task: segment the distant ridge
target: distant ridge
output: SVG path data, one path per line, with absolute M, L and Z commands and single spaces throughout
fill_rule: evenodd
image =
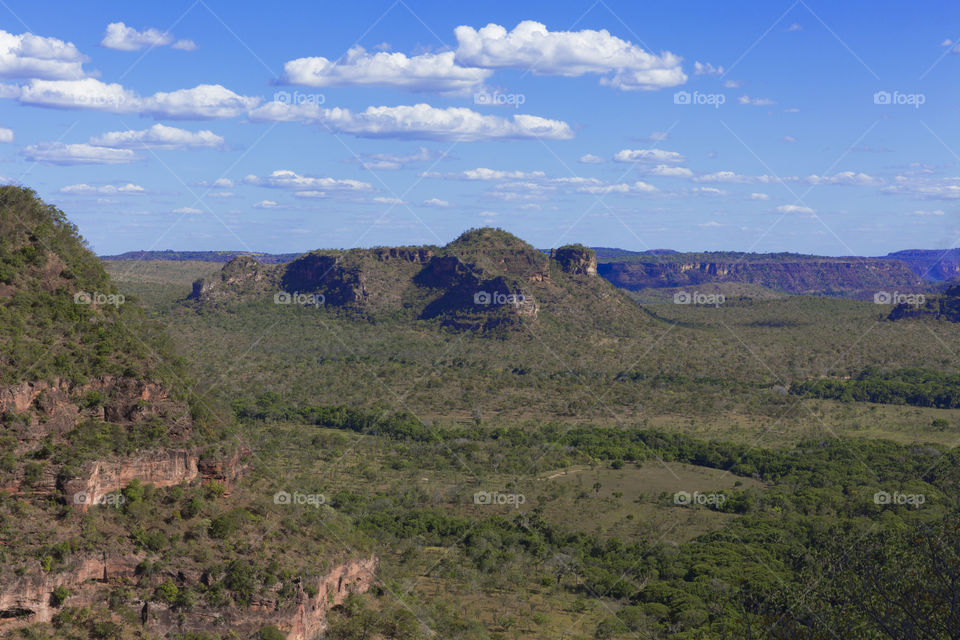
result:
M 132 261 L 163 260 L 172 261 L 200 261 L 225 263 L 241 255 L 247 255 L 255 257 L 260 263 L 274 264 L 288 262 L 298 257 L 302 253 L 294 253 L 272 254 L 260 252 L 238 251 L 178 251 L 167 249 L 169 250 L 130 251 L 120 254 L 99 256 L 103 260 Z

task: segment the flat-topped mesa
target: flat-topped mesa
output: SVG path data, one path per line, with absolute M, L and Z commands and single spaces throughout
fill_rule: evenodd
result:
M 501 229 L 471 229 L 443 247 L 380 247 L 369 249 L 315 250 L 282 265 L 264 265 L 250 258 L 238 258 L 226 265 L 222 273 L 195 283 L 193 298 L 203 303 L 268 303 L 278 294 L 286 305 L 299 300 L 326 309 L 340 308 L 369 319 L 407 322 L 432 321 L 457 330 L 501 330 L 535 320 L 545 312 L 565 322 L 600 322 L 600 318 L 631 317 L 637 322 L 643 321 L 635 304 L 597 275 L 596 252 L 581 245 L 566 245 L 548 254 Z
M 583 245 L 577 244 L 573 245 L 566 245 L 551 251 L 551 257 L 559 263 L 562 270 L 568 273 L 592 276 L 597 276 L 597 259 L 595 251 Z

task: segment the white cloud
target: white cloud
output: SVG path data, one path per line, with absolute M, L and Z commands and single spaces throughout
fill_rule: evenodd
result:
M 724 71 L 723 66 L 716 67 L 710 63 L 706 63 L 694 62 L 694 75 L 723 75 Z
M 126 26 L 123 22 L 109 23 L 99 45 L 111 49 L 123 51 L 136 51 L 151 47 L 172 46 L 170 48 L 187 51 L 194 51 L 197 47 L 193 40 L 180 40 L 174 41 L 174 36 L 168 32 L 161 31 L 155 28 L 149 28 L 139 31 L 131 27 Z
M 526 172 L 519 170 L 495 170 L 481 167 L 456 173 L 425 172 L 419 175 L 426 178 L 440 178 L 479 181 L 510 180 L 539 179 L 545 178 L 546 174 L 541 171 Z
M 740 88 L 745 85 L 743 81 L 726 80 L 724 83 L 724 88 L 732 89 L 735 88 Z
M 790 32 L 800 31 L 803 30 L 803 26 L 797 23 L 792 23 L 786 30 Z
M 16 35 L 0 29 L 0 77 L 18 79 L 34 78 L 47 79 L 79 79 L 86 75 L 82 68 L 85 58 L 72 43 L 53 38 L 39 36 L 29 33 Z
M 714 187 L 696 187 L 691 191 L 695 194 L 707 195 L 711 196 L 726 195 L 729 193 L 727 191 Z
M 144 194 L 146 191 L 143 187 L 132 183 L 118 186 L 111 185 L 99 186 L 94 186 L 83 183 L 61 187 L 60 193 L 75 195 L 119 195 L 123 194 L 136 195 Z
M 337 179 L 325 177 L 311 177 L 301 175 L 289 170 L 277 170 L 265 177 L 258 177 L 254 175 L 249 175 L 244 178 L 244 183 L 265 187 L 298 190 L 326 191 L 330 190 L 343 191 L 368 191 L 373 189 L 369 183 L 348 179 Z
M 455 62 L 453 51 L 436 54 L 427 53 L 411 57 L 401 53 L 380 52 L 375 54 L 367 53 L 363 47 L 355 46 L 340 60 L 332 61 L 322 57 L 309 57 L 289 61 L 284 66 L 286 78 L 290 83 L 317 87 L 371 86 L 391 87 L 417 91 L 464 92 L 475 88 L 493 73 L 491 70 L 458 66 Z
M 370 154 L 362 155 L 360 161 L 363 168 L 371 170 L 394 170 L 404 168 L 406 165 L 419 162 L 426 162 L 443 156 L 446 154 L 434 152 L 424 147 L 419 147 L 416 152 L 403 156 L 391 154 Z
M 279 208 L 281 205 L 275 201 L 269 200 L 262 200 L 252 205 L 256 209 L 268 209 Z
M 743 95 L 738 98 L 738 103 L 742 105 L 761 106 L 769 106 L 777 104 L 777 102 L 771 99 L 765 98 L 752 98 L 748 95 Z
M 14 140 L 14 133 L 12 129 L 0 127 L 0 143 L 12 143 Z
M 233 192 L 225 191 L 220 191 L 218 192 L 211 192 L 205 195 L 206 197 L 213 198 L 232 198 L 237 196 Z
M 333 131 L 349 133 L 360 137 L 439 140 L 448 141 L 478 141 L 504 139 L 569 139 L 575 135 L 567 123 L 531 115 L 515 114 L 510 119 L 478 113 L 466 108 L 451 107 L 439 109 L 428 104 L 370 107 L 360 113 L 341 108 L 321 109 L 317 104 L 304 104 L 294 105 L 273 101 L 251 111 L 248 116 L 254 121 L 299 122 L 307 124 L 319 124 Z
M 936 210 L 916 210 L 912 212 L 912 215 L 921 216 L 942 216 L 946 213 L 942 210 L 938 209 Z
M 693 172 L 689 168 L 683 167 L 672 167 L 661 164 L 652 168 L 647 172 L 651 175 L 666 177 L 673 177 L 690 178 L 693 176 Z
M 582 186 L 575 189 L 579 192 L 597 195 L 614 194 L 629 194 L 652 193 L 657 191 L 656 187 L 642 181 L 638 181 L 633 183 L 620 183 Z
M 700 224 L 698 226 L 706 228 L 713 228 L 720 227 L 724 226 L 724 225 L 716 221 L 708 221 L 708 222 Z
M 198 215 L 204 212 L 200 209 L 189 207 L 182 207 L 173 210 L 173 213 L 177 214 Z
M 883 189 L 883 193 L 906 195 L 923 199 L 944 200 L 953 200 L 960 199 L 960 177 L 930 178 L 911 175 L 899 175 L 894 180 L 893 184 Z
M 80 80 L 32 80 L 21 88 L 18 98 L 21 103 L 54 108 L 86 109 L 116 113 L 138 113 L 160 119 L 197 119 L 230 118 L 244 113 L 258 105 L 260 98 L 239 95 L 219 85 L 199 85 L 191 89 L 183 89 L 172 92 L 159 92 L 150 97 L 144 98 L 116 83 L 105 83 L 93 78 L 85 78 Z
M 882 185 L 884 182 L 882 179 L 865 174 L 851 171 L 845 171 L 829 176 L 810 175 L 803 180 L 809 184 L 826 185 L 876 186 Z
M 154 28 L 148 28 L 142 31 L 126 26 L 123 22 L 109 23 L 100 45 L 107 48 L 124 51 L 135 51 L 150 47 L 165 46 L 170 44 L 175 40 L 171 34 Z
M 158 92 L 143 101 L 141 112 L 156 118 L 183 119 L 201 119 L 230 118 L 242 114 L 255 107 L 260 102 L 260 98 L 243 96 L 235 93 L 220 85 L 201 84 L 191 89 L 183 89 L 171 92 Z
M 719 171 L 713 173 L 700 175 L 693 178 L 694 182 L 725 183 L 752 184 L 753 183 L 766 184 L 795 181 L 795 178 L 787 178 L 781 179 L 774 176 L 766 175 L 753 176 L 738 174 L 732 171 Z
M 792 143 L 797 141 L 797 138 L 788 135 L 783 137 L 783 141 L 785 142 Z
M 782 214 L 814 214 L 815 210 L 805 206 L 793 205 L 781 205 L 776 208 L 776 211 Z
M 133 130 L 109 132 L 90 139 L 91 144 L 108 147 L 139 149 L 162 149 L 166 150 L 177 149 L 222 149 L 225 145 L 225 140 L 208 129 L 194 132 L 157 123 L 147 130 Z
M 613 36 L 607 30 L 549 31 L 543 24 L 533 21 L 522 21 L 510 33 L 502 26 L 492 23 L 478 30 L 468 26 L 459 26 L 454 30 L 457 41 L 456 60 L 462 64 L 490 68 L 521 68 L 539 75 L 558 75 L 570 77 L 586 74 L 608 74 L 601 78 L 601 84 L 625 90 L 650 90 L 679 85 L 688 79 L 681 69 L 681 58 L 668 52 L 655 55 L 632 43 Z
M 382 204 L 397 205 L 404 204 L 404 202 L 401 198 L 391 197 L 375 197 L 371 200 L 376 203 Z
M 87 144 L 66 144 L 58 142 L 51 143 L 41 143 L 25 147 L 22 152 L 27 159 L 48 164 L 61 165 L 92 164 L 122 164 L 136 162 L 139 158 L 133 151 L 125 149 L 115 149 Z
M 646 149 L 634 150 L 624 149 L 615 154 L 614 159 L 619 162 L 644 162 L 677 163 L 683 162 L 687 159 L 680 153 L 658 149 Z
M 432 199 L 425 200 L 422 204 L 425 206 L 441 208 L 451 207 L 451 203 L 445 200 L 437 198 L 430 198 Z
M 604 163 L 605 159 L 599 156 L 587 153 L 579 158 L 579 162 L 589 164 L 597 164 Z
M 232 180 L 227 178 L 218 178 L 212 182 L 204 181 L 197 182 L 195 186 L 208 187 L 229 188 L 233 187 L 236 183 Z
M 759 200 L 764 201 L 769 200 L 770 196 L 764 193 L 755 193 L 750 193 L 750 200 Z

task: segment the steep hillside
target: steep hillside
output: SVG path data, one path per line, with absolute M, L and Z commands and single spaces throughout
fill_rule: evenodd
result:
M 165 636 L 196 631 L 218 639 L 230 629 L 249 637 L 268 625 L 278 626 L 288 638 L 308 639 L 324 629 L 326 610 L 372 584 L 377 559 L 366 550 L 351 554 L 345 547 L 325 547 L 325 536 L 305 525 L 321 516 L 334 523 L 338 517 L 272 503 L 279 482 L 252 468 L 249 446 L 239 437 L 231 415 L 196 390 L 182 361 L 174 356 L 163 333 L 134 302 L 116 291 L 95 256 L 88 250 L 62 212 L 40 201 L 31 190 L 8 186 L 0 188 L 0 636 L 121 638 Z M 310 559 L 278 548 L 278 537 L 310 553 Z
M 960 285 L 952 285 L 940 294 L 923 296 L 912 299 L 893 302 L 898 302 L 889 315 L 889 320 L 900 320 L 912 318 L 926 318 L 943 320 L 956 323 L 960 321 Z

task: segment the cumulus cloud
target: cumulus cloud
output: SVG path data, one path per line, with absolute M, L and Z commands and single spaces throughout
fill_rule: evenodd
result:
M 658 149 L 646 149 L 634 150 L 624 149 L 615 154 L 614 159 L 619 162 L 647 162 L 670 163 L 678 163 L 683 162 L 687 159 L 680 153 Z
M 404 204 L 404 202 L 401 198 L 391 197 L 376 197 L 372 198 L 373 202 L 381 204 L 396 205 Z
M 123 51 L 136 51 L 151 47 L 169 46 L 174 49 L 188 51 L 194 51 L 198 46 L 191 40 L 175 40 L 172 34 L 153 28 L 149 28 L 139 31 L 120 22 L 108 24 L 103 38 L 99 44 L 106 48 Z
M 760 200 L 764 201 L 769 200 L 769 195 L 764 193 L 759 193 L 755 192 L 750 194 L 750 200 Z
M 694 75 L 723 75 L 724 71 L 723 65 L 717 67 L 710 63 L 706 63 L 694 62 Z
M 579 158 L 579 162 L 587 164 L 597 164 L 604 163 L 605 159 L 599 156 L 587 153 Z
M 262 200 L 252 205 L 256 209 L 272 209 L 281 207 L 278 202 L 270 200 Z
M 693 172 L 689 168 L 683 167 L 673 167 L 661 164 L 662 165 L 657 165 L 649 170 L 648 173 L 652 175 L 666 177 L 692 178 Z
M 541 23 L 533 21 L 522 21 L 510 32 L 502 26 L 492 23 L 478 30 L 468 26 L 459 26 L 454 30 L 457 41 L 456 60 L 462 64 L 488 68 L 521 68 L 539 75 L 558 75 L 572 77 L 587 74 L 602 74 L 601 84 L 625 90 L 653 90 L 683 84 L 687 78 L 681 67 L 682 58 L 668 52 L 655 55 L 632 43 L 613 36 L 607 30 L 550 31 Z
M 144 194 L 146 191 L 142 186 L 131 183 L 118 186 L 110 185 L 94 186 L 82 183 L 61 187 L 60 193 L 75 195 L 137 195 Z
M 22 103 L 38 106 L 69 109 L 86 109 L 116 113 L 138 113 L 160 119 L 199 119 L 229 118 L 245 113 L 259 104 L 260 98 L 239 95 L 220 85 L 202 85 L 189 89 L 183 89 L 171 92 L 160 92 L 145 98 L 117 83 L 105 83 L 92 77 L 76 80 L 32 80 L 21 88 L 17 99 Z
M 350 49 L 342 59 L 334 61 L 321 57 L 309 57 L 292 60 L 284 65 L 286 80 L 291 83 L 316 87 L 379 86 L 399 88 L 414 91 L 437 91 L 451 93 L 460 93 L 476 88 L 494 72 L 487 69 L 457 66 L 453 51 L 436 54 L 427 53 L 411 57 L 401 53 L 382 52 L 370 54 L 363 47 L 357 46 Z
M 381 138 L 418 139 L 466 142 L 505 139 L 569 139 L 575 135 L 566 122 L 517 113 L 510 118 L 479 114 L 469 109 L 456 107 L 438 108 L 428 104 L 370 107 L 360 113 L 341 108 L 324 109 L 315 104 L 292 105 L 274 100 L 251 111 L 248 115 L 252 121 L 296 122 L 322 125 L 333 131 L 347 133 L 361 137 Z
M 0 143 L 12 143 L 14 140 L 14 133 L 12 129 L 0 127 Z
M 739 97 L 738 98 L 738 103 L 742 105 L 759 106 L 769 106 L 777 104 L 775 100 L 764 98 L 752 98 L 748 95 L 744 95 Z
M 727 191 L 714 187 L 696 187 L 691 191 L 696 195 L 706 195 L 710 196 L 727 195 L 728 193 Z
M 205 181 L 196 182 L 196 186 L 207 187 L 229 188 L 235 185 L 234 181 L 228 178 L 219 178 L 211 182 Z
M 541 171 L 537 171 L 527 172 L 519 170 L 496 170 L 483 167 L 456 173 L 448 173 L 428 172 L 420 173 L 421 177 L 430 178 L 440 178 L 479 181 L 508 180 L 541 179 L 546 177 L 545 173 Z
M 863 186 L 878 186 L 884 183 L 882 179 L 865 174 L 861 172 L 845 171 L 829 176 L 810 175 L 803 180 L 809 184 L 822 185 L 840 185 Z
M 432 207 L 443 208 L 450 207 L 451 203 L 445 200 L 437 198 L 430 198 L 430 199 L 423 201 L 422 205 Z
M 148 28 L 142 31 L 126 26 L 123 22 L 109 23 L 100 44 L 101 46 L 112 49 L 124 51 L 135 51 L 150 47 L 166 46 L 174 42 L 174 37 L 169 33 L 153 28 Z
M 136 162 L 139 158 L 132 150 L 124 149 L 116 149 L 86 144 L 66 144 L 58 142 L 29 145 L 22 150 L 22 154 L 28 159 L 32 161 L 56 165 L 95 164 L 122 164 Z
M 31 78 L 48 79 L 79 79 L 86 75 L 82 68 L 82 64 L 86 59 L 72 43 L 49 37 L 38 36 L 28 32 L 16 35 L 0 29 L 0 78 L 21 79 Z
M 953 200 L 960 199 L 960 177 L 933 178 L 911 175 L 897 175 L 893 184 L 883 189 L 883 193 L 906 195 L 922 199 L 945 200 Z
M 157 123 L 147 130 L 133 130 L 109 132 L 89 139 L 91 144 L 107 147 L 138 149 L 161 149 L 165 150 L 180 149 L 222 149 L 225 145 L 225 140 L 208 129 L 194 132 Z
M 406 155 L 384 154 L 365 154 L 360 156 L 360 163 L 363 168 L 371 170 L 392 170 L 401 169 L 410 164 L 429 161 L 443 156 L 446 154 L 434 152 L 424 147 L 419 147 L 416 152 Z
M 189 207 L 182 207 L 173 210 L 173 213 L 177 214 L 198 215 L 204 212 L 200 209 Z
M 595 185 L 586 185 L 576 188 L 578 192 L 596 195 L 617 194 L 633 194 L 652 193 L 658 191 L 653 185 L 640 181 L 632 183 L 619 183 Z
M 781 205 L 776 208 L 776 212 L 783 214 L 815 214 L 815 210 L 806 206 L 794 205 Z
M 301 175 L 289 170 L 277 170 L 265 177 L 260 177 L 253 175 L 248 175 L 243 180 L 247 184 L 272 188 L 288 189 L 298 191 L 310 190 L 315 192 L 338 191 L 369 191 L 373 189 L 369 183 L 348 179 L 337 179 L 326 177 L 313 177 Z
M 774 176 L 766 175 L 753 176 L 749 175 L 738 174 L 732 171 L 719 171 L 694 177 L 693 181 L 697 182 L 716 183 L 762 184 L 769 184 L 783 182 L 795 181 L 797 178 L 789 178 L 781 179 Z

